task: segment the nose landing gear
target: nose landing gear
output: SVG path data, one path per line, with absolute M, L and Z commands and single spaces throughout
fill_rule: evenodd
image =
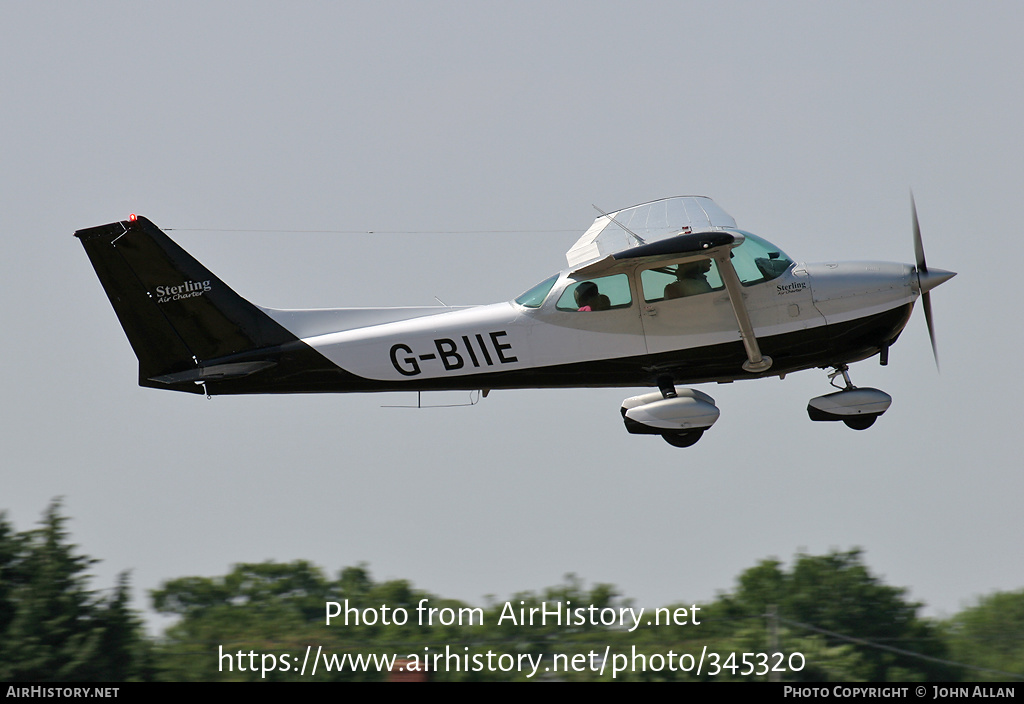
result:
M 811 399 L 807 407 L 809 418 L 813 421 L 841 421 L 850 428 L 856 430 L 866 430 L 891 406 L 892 397 L 877 389 L 865 387 L 859 388 L 853 385 L 849 377 L 847 365 L 843 364 L 835 367 L 835 371 L 829 374 L 830 384 L 840 391 Z M 841 375 L 845 384 L 842 388 L 836 384 L 835 378 Z

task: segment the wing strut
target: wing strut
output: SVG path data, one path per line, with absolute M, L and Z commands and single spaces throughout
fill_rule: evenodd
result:
M 753 373 L 764 372 L 772 366 L 772 358 L 762 355 L 743 299 L 741 284 L 733 266 L 730 250 L 725 250 L 713 257 L 718 265 L 719 272 L 727 290 L 732 307 L 739 327 L 739 331 L 749 359 L 741 365 L 744 370 Z

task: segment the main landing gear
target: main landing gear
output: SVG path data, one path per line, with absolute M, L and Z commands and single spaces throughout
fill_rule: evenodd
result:
M 891 406 L 892 397 L 877 389 L 865 387 L 861 388 L 855 387 L 850 380 L 847 365 L 843 364 L 835 367 L 835 371 L 829 374 L 830 384 L 840 391 L 811 399 L 807 407 L 809 418 L 813 421 L 841 421 L 850 428 L 856 430 L 866 430 Z M 841 375 L 845 384 L 844 388 L 837 385 L 834 379 Z
M 627 431 L 633 434 L 659 435 L 672 446 L 683 448 L 693 446 L 717 420 L 720 414 L 713 398 L 707 394 L 692 388 L 676 387 L 669 378 L 660 378 L 658 391 L 627 398 L 622 403 L 621 412 Z M 839 391 L 811 399 L 806 408 L 811 421 L 840 421 L 853 430 L 864 430 L 872 426 L 879 416 L 883 415 L 892 403 L 891 397 L 878 389 L 854 386 L 850 379 L 848 366 L 844 364 L 835 367 L 829 375 L 830 384 Z M 841 378 L 842 385 L 836 382 L 836 378 Z
M 720 412 L 711 396 L 695 389 L 674 386 L 670 378 L 660 378 L 658 391 L 628 398 L 623 401 L 621 411 L 626 429 L 629 433 L 661 435 L 666 442 L 675 447 L 685 448 L 694 445 L 717 420 Z
M 692 446 L 703 436 L 704 430 L 700 430 L 674 433 L 662 433 L 662 437 L 666 442 L 674 447 L 681 448 L 686 448 Z

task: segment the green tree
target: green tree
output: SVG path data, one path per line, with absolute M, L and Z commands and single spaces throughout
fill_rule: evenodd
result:
M 935 626 L 916 615 L 922 604 L 906 600 L 907 590 L 883 584 L 863 563 L 861 550 L 856 549 L 846 552 L 834 551 L 822 556 L 798 555 L 788 572 L 778 560 L 765 560 L 740 575 L 736 593 L 719 598 L 722 616 L 731 618 L 759 616 L 766 621 L 772 606 L 787 637 L 814 638 L 843 661 L 834 668 L 844 678 L 884 681 L 891 678 L 908 679 L 947 680 L 957 677 L 956 668 L 910 654 L 911 652 L 942 660 L 948 653 Z M 808 669 L 801 676 L 816 679 L 833 676 L 832 672 Z M 760 631 L 767 640 L 766 628 Z
M 963 610 L 943 624 L 954 660 L 980 669 L 970 671 L 970 678 L 994 681 L 1005 681 L 1007 672 L 1024 678 L 1024 590 L 1010 592 L 998 592 L 979 599 L 975 605 Z
M 93 678 L 99 681 L 152 680 L 155 673 L 151 642 L 145 636 L 139 617 L 130 607 L 130 586 L 127 573 L 121 573 L 114 589 L 97 606 L 93 620 L 100 633 L 98 652 L 90 668 Z
M 364 565 L 342 569 L 337 579 L 329 581 L 321 570 L 304 560 L 287 563 L 238 564 L 224 577 L 188 577 L 169 581 L 151 593 L 156 611 L 181 618 L 167 630 L 160 648 L 160 660 L 164 665 L 163 678 L 177 680 L 245 680 L 262 679 L 293 680 L 301 678 L 295 670 L 264 672 L 241 668 L 229 655 L 253 651 L 278 655 L 299 653 L 322 646 L 325 653 L 340 654 L 355 649 L 358 653 L 404 651 L 445 627 L 422 627 L 415 621 L 416 605 L 428 594 L 415 590 L 406 579 L 375 583 Z M 340 616 L 329 626 L 325 625 L 327 601 L 357 610 L 360 615 L 344 626 Z M 381 679 L 380 672 L 325 671 L 321 667 L 317 680 Z M 401 607 L 414 616 L 403 624 L 383 625 L 382 605 L 392 612 Z
M 23 551 L 23 538 L 14 531 L 5 514 L 0 511 L 0 680 L 8 680 L 13 678 L 12 664 L 17 656 L 17 644 L 10 639 L 10 628 L 17 612 L 17 599 L 20 576 L 20 564 Z
M 319 635 L 311 625 L 316 618 L 323 619 L 324 601 L 330 599 L 330 586 L 320 570 L 305 560 L 286 564 L 269 562 L 237 565 L 224 577 L 187 577 L 171 580 L 151 592 L 153 607 L 161 614 L 179 616 L 179 621 L 167 629 L 158 650 L 158 659 L 162 666 L 161 678 L 179 681 L 192 680 L 252 680 L 252 672 L 221 656 L 241 651 L 276 652 L 305 647 Z
M 55 501 L 46 510 L 39 528 L 15 535 L 4 515 L 0 517 L 0 674 L 0 679 L 19 681 L 83 681 L 122 680 L 137 676 L 135 655 L 141 640 L 141 628 L 128 607 L 128 584 L 126 576 L 122 576 L 113 594 L 108 599 L 90 590 L 88 570 L 96 561 L 77 552 L 77 546 L 70 543 L 59 502 Z

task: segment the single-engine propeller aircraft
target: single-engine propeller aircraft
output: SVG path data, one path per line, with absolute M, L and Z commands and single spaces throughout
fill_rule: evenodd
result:
M 620 410 L 629 433 L 660 435 L 673 446 L 692 446 L 720 415 L 712 397 L 701 391 L 677 385 L 783 376 L 810 368 L 832 369 L 828 380 L 838 391 L 812 399 L 806 409 L 812 421 L 842 421 L 851 428 L 866 429 L 889 408 L 891 397 L 878 389 L 854 387 L 847 365 L 877 355 L 885 366 L 890 348 L 908 322 L 915 300 L 921 295 L 934 353 L 935 345 L 929 291 L 956 274 L 926 266 L 916 210 L 912 203 L 916 265 L 873 262 L 804 264 L 794 262 L 775 245 L 737 228 L 735 220 L 707 197 L 686 196 L 663 199 L 601 215 L 567 253 L 568 267 L 510 301 L 483 306 L 280 310 L 259 307 L 242 298 L 143 216 L 77 232 L 138 358 L 140 386 L 208 394 L 469 390 L 570 387 L 655 387 L 659 390 L 625 399 Z

